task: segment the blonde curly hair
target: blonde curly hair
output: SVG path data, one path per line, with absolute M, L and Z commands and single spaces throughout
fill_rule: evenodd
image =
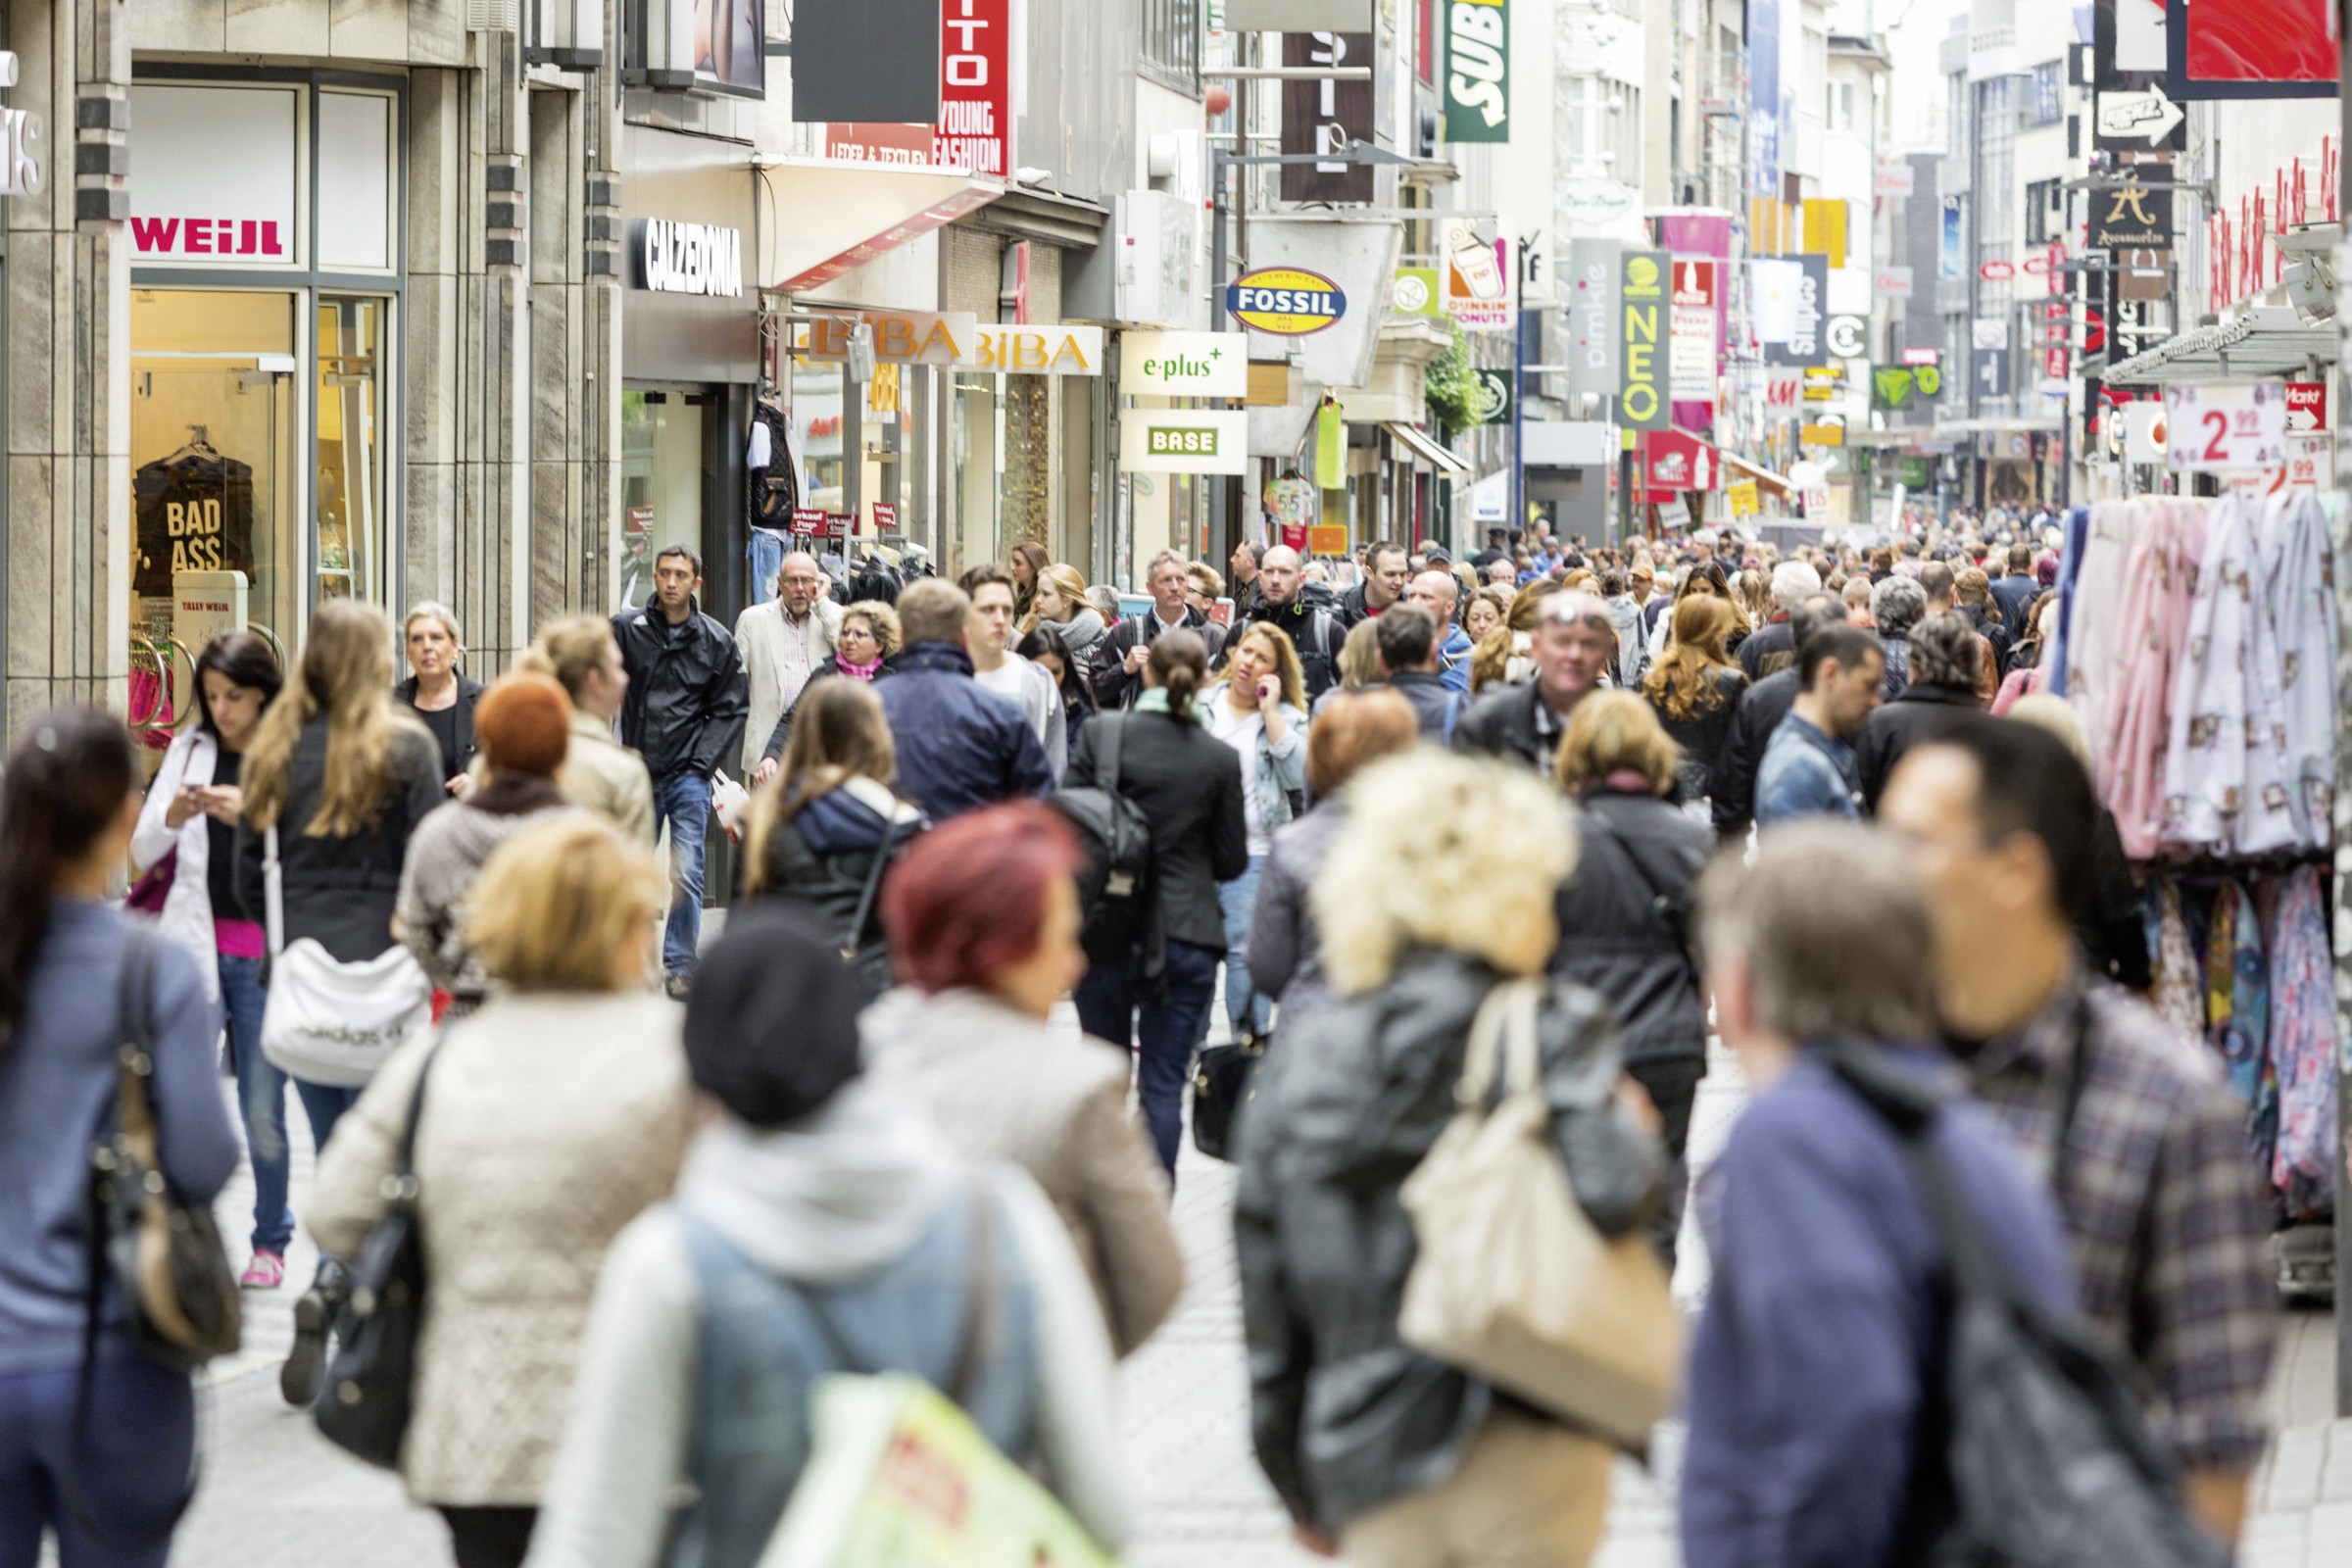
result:
M 1374 764 L 1349 784 L 1349 811 L 1310 894 L 1315 917 L 1323 933 L 1326 969 L 1341 995 L 1358 995 L 1386 984 L 1404 953 L 1416 948 L 1463 951 L 1514 975 L 1540 972 L 1557 939 L 1553 898 L 1578 858 L 1574 835 L 1559 798 L 1536 775 L 1496 762 L 1425 748 Z M 1366 879 L 1362 867 L 1381 866 L 1382 875 Z

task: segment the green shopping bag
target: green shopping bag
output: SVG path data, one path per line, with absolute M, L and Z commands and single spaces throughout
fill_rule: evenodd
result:
M 812 1396 L 812 1454 L 758 1568 L 1110 1568 L 1114 1562 L 1043 1487 L 999 1452 L 960 1407 L 916 1376 L 832 1375 L 819 1380 Z

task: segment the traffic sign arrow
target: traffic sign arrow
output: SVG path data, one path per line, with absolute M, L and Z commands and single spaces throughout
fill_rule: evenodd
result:
M 2159 85 L 2140 91 L 2107 91 L 2097 94 L 2096 126 L 2098 136 L 2109 139 L 2144 140 L 2151 148 L 2160 144 L 2186 118 L 2183 109 L 2170 99 Z

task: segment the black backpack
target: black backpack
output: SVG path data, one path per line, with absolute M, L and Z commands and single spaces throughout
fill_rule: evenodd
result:
M 2130 1365 L 2096 1330 L 2079 1320 L 2052 1318 L 2017 1290 L 1930 1139 L 1943 1098 L 1857 1044 L 1830 1050 L 1829 1063 L 1902 1138 L 1947 1259 L 1947 1323 L 1939 1385 L 1928 1402 L 1939 1418 L 1920 1442 L 1920 1477 L 1906 1533 L 1919 1550 L 1905 1557 L 1937 1568 L 2228 1568 L 2232 1552 L 2194 1522 L 2183 1504 L 2177 1461 L 2148 1427 Z
M 1074 829 L 1086 858 L 1077 878 L 1085 948 L 1091 962 L 1114 962 L 1133 951 L 1151 930 L 1152 843 L 1152 823 L 1139 806 L 1119 791 L 1121 746 L 1126 725 L 1124 715 L 1106 714 L 1090 719 L 1088 732 L 1096 737 L 1095 784 L 1060 788 L 1050 799 Z

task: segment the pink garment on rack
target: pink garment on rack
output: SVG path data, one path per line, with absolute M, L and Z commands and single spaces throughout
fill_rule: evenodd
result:
M 2177 660 L 2185 642 L 2199 563 L 2206 547 L 2203 503 L 2154 497 L 2132 504 L 2132 536 L 2122 606 L 2115 630 L 2117 678 L 2101 708 L 2104 741 L 2097 749 L 2099 794 L 2114 815 L 2127 853 L 2135 859 L 2154 857 L 2161 839 L 2165 791 L 2164 760 L 2171 738 L 2170 706 Z
M 2107 745 L 2106 713 L 2119 673 L 2118 635 L 2136 503 L 2109 500 L 2092 508 L 2072 594 L 2072 607 L 2064 648 L 2067 666 L 2066 697 L 2076 710 L 2093 753 L 2094 772 Z

